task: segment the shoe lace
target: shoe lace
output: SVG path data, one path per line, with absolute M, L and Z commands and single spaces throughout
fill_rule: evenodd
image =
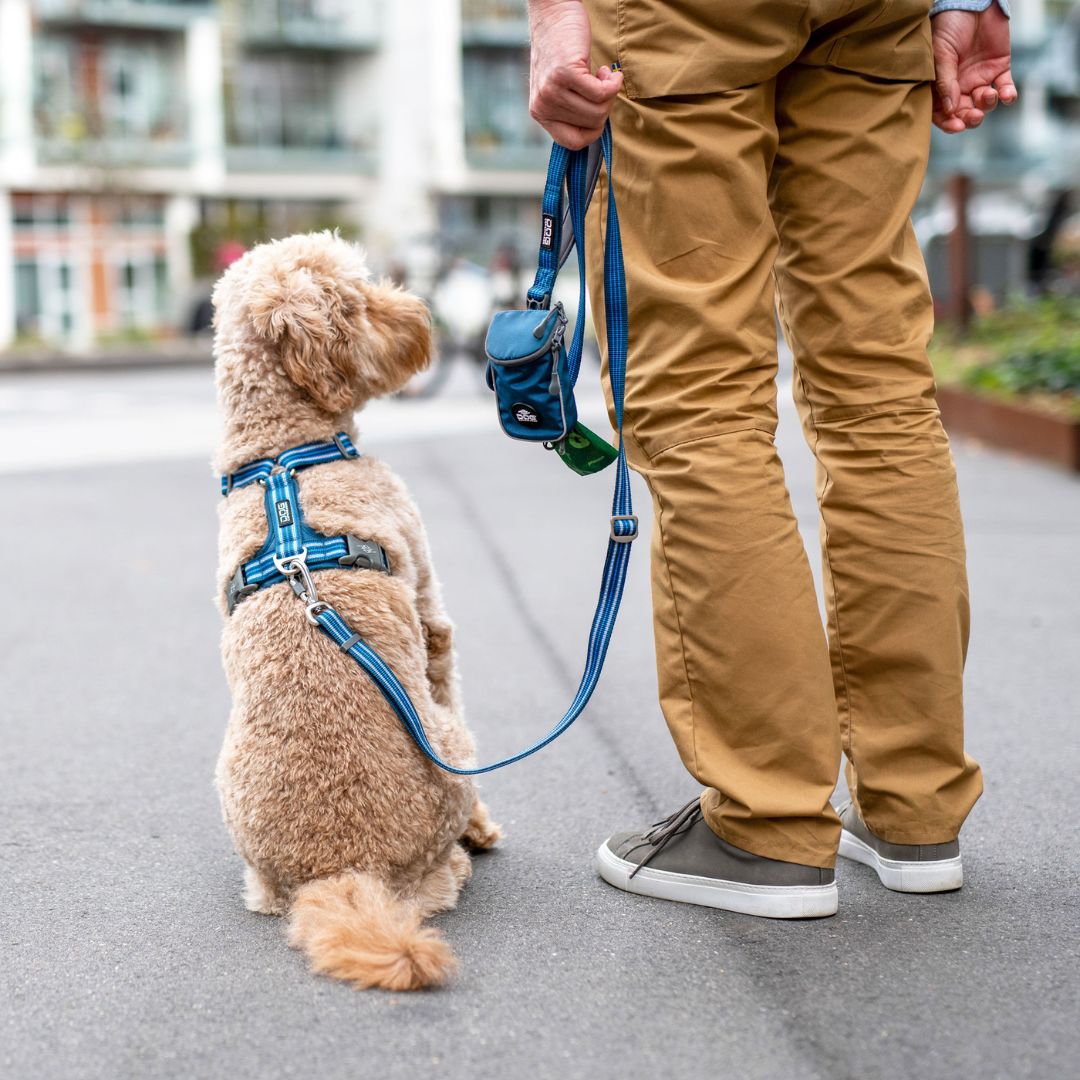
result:
M 703 816 L 700 806 L 700 798 L 696 797 L 665 818 L 653 824 L 642 836 L 641 841 L 631 850 L 636 850 L 642 846 L 649 845 L 650 849 L 640 861 L 629 876 L 631 879 L 668 845 L 671 840 L 689 830 Z

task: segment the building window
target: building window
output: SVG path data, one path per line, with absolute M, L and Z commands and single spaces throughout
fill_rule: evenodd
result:
M 104 38 L 94 34 L 77 37 L 63 33 L 39 33 L 34 48 L 34 110 L 37 135 L 73 155 L 81 143 L 103 140 L 151 143 L 176 143 L 184 133 L 184 106 L 180 47 L 170 39 L 156 39 L 112 34 Z
M 235 145 L 252 146 L 333 148 L 340 143 L 334 120 L 332 65 L 296 57 L 264 56 L 245 59 L 240 66 L 235 83 L 230 138 Z
M 16 333 L 22 336 L 37 336 L 40 332 L 41 302 L 36 262 L 23 259 L 16 262 L 15 267 L 16 325 Z
M 18 333 L 62 344 L 90 343 L 97 337 L 134 331 L 142 335 L 166 331 L 175 312 L 165 252 L 164 199 L 156 196 L 13 194 L 13 236 L 16 255 L 16 325 Z
M 466 149 L 476 164 L 491 164 L 506 167 L 534 167 L 543 156 L 547 143 L 543 131 L 530 118 L 528 110 L 528 63 L 526 50 L 471 48 L 465 51 L 463 62 Z

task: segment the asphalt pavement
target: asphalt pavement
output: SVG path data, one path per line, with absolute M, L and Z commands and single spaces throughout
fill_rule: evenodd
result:
M 0 621 L 0 1075 L 15 1080 L 206 1078 L 647 1078 L 1011 1080 L 1079 1077 L 1080 788 L 1080 481 L 1056 470 L 954 441 L 968 541 L 974 625 L 967 674 L 969 747 L 985 768 L 987 789 L 963 833 L 966 885 L 959 894 L 923 897 L 888 893 L 865 867 L 840 862 L 840 914 L 821 921 L 776 922 L 623 895 L 595 878 L 591 856 L 606 833 L 660 817 L 693 794 L 657 711 L 649 618 L 646 538 L 635 546 L 627 597 L 602 684 L 583 719 L 543 755 L 483 779 L 483 794 L 508 835 L 498 851 L 482 858 L 457 910 L 436 920 L 460 957 L 461 972 L 447 990 L 411 995 L 355 991 L 307 973 L 302 957 L 286 947 L 281 923 L 243 910 L 239 864 L 220 820 L 211 777 L 228 709 L 213 604 L 216 493 L 203 446 L 214 424 L 208 372 L 0 379 L 0 501 L 4 516 Z M 387 459 L 408 481 L 424 514 L 457 633 L 470 722 L 485 759 L 519 748 L 560 716 L 576 684 L 606 540 L 609 477 L 577 478 L 540 449 L 510 443 L 497 432 L 488 404 L 471 385 L 438 403 L 385 403 L 360 422 L 363 448 Z M 785 398 L 779 444 L 814 567 L 817 526 L 809 458 Z

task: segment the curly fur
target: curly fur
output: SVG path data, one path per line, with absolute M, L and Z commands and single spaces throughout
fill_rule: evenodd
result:
M 421 926 L 422 919 L 453 906 L 471 868 L 464 847 L 489 848 L 500 837 L 471 781 L 435 768 L 417 749 L 374 684 L 313 626 L 287 585 L 278 584 L 247 598 L 225 622 L 221 649 L 234 703 L 215 775 L 224 817 L 246 866 L 245 901 L 251 910 L 289 917 L 289 943 L 306 952 L 314 970 L 355 984 L 399 990 L 439 985 L 453 972 L 454 958 L 437 931 Z M 214 289 L 216 377 L 224 430 L 214 464 L 221 473 L 301 443 L 353 431 L 353 413 L 368 400 L 397 388 L 428 362 L 431 342 L 428 312 L 420 300 L 394 287 L 370 281 L 360 250 L 331 233 L 294 236 L 255 248 L 230 268 Z M 318 573 L 318 590 L 387 660 L 409 692 L 440 755 L 457 765 L 472 762 L 474 750 L 463 716 L 452 638 L 419 513 L 404 485 L 384 463 L 368 456 L 301 471 L 297 481 L 306 519 L 318 532 L 375 538 L 388 552 L 394 575 L 344 569 Z M 220 503 L 218 603 L 224 615 L 224 590 L 236 566 L 254 555 L 267 535 L 261 487 L 237 490 Z

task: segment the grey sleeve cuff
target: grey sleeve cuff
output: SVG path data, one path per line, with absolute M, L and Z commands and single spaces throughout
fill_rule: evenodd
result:
M 986 10 L 992 3 L 996 2 L 1007 19 L 1011 14 L 1008 0 L 935 0 L 928 14 L 932 17 L 945 11 L 956 10 L 974 12 L 980 12 Z

